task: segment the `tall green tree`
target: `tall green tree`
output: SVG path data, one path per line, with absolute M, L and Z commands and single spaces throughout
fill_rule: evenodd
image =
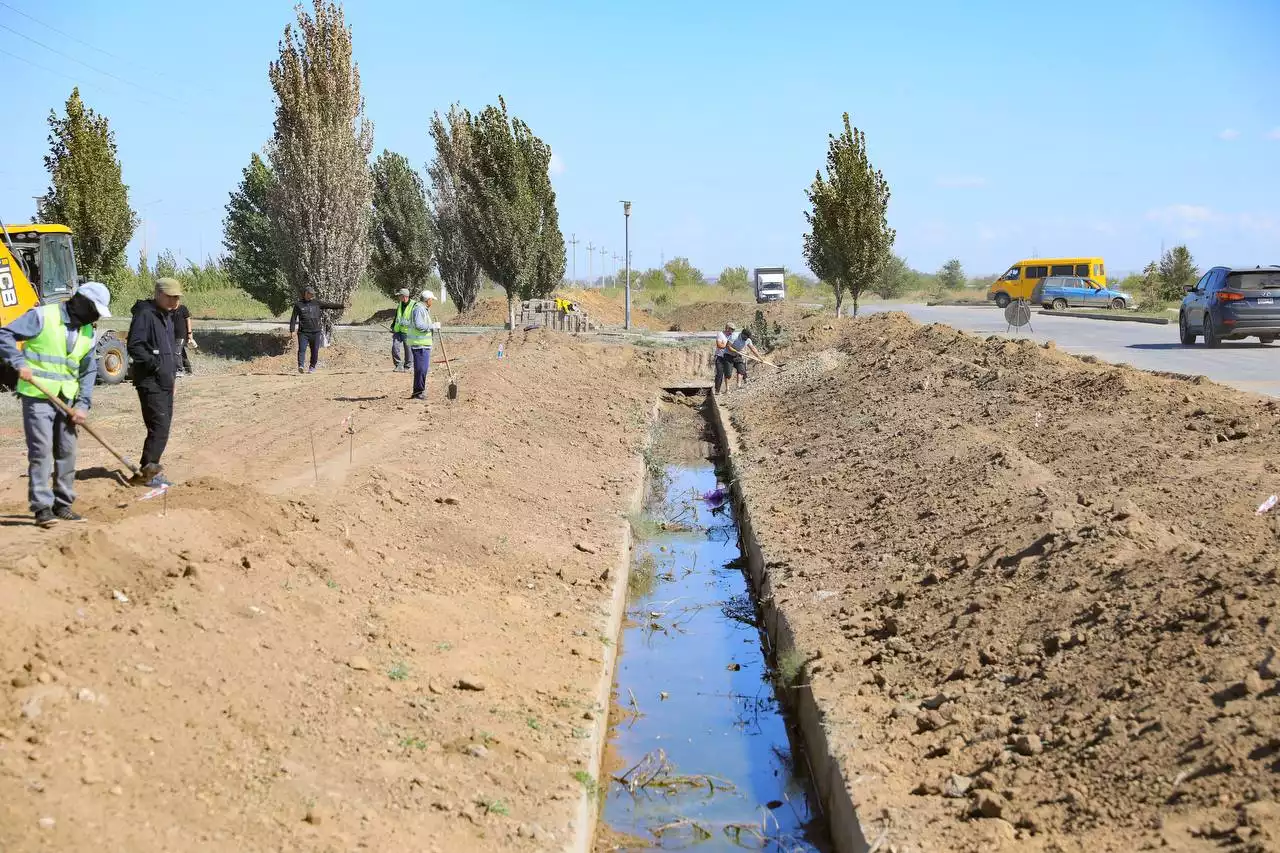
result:
M 230 195 L 223 223 L 224 231 L 223 244 L 227 251 L 225 266 L 228 279 L 250 296 L 266 305 L 275 314 L 280 314 L 288 308 L 294 296 L 281 268 L 270 218 L 269 197 L 276 183 L 274 174 L 265 160 L 255 152 L 243 171 L 240 184 Z
M 1177 245 L 1165 252 L 1159 263 L 1160 297 L 1163 302 L 1178 301 L 1184 296 L 1185 286 L 1195 284 L 1200 276 L 1200 272 L 1186 245 Z
M 632 278 L 633 286 L 648 291 L 655 291 L 663 289 L 667 287 L 667 279 L 664 271 L 656 268 L 651 268 L 638 275 L 633 269 Z
M 514 326 L 515 298 L 544 291 L 554 276 L 557 285 L 563 274 L 564 249 L 555 214 L 555 197 L 549 177 L 551 148 L 536 136 L 523 120 L 509 115 L 504 99 L 500 97 L 498 106 L 489 106 L 469 120 L 470 155 L 462 165 L 462 220 L 465 237 L 484 273 L 507 292 L 509 325 Z M 555 259 L 556 243 L 559 247 L 559 263 Z
M 675 257 L 665 264 L 664 269 L 672 287 L 700 285 L 704 282 L 704 275 L 698 268 L 694 267 L 686 257 Z
M 126 267 L 125 250 L 138 224 L 138 219 L 128 200 L 128 187 L 124 183 L 114 135 L 107 119 L 83 104 L 78 88 L 74 88 L 66 102 L 64 116 L 51 111 L 48 118 L 50 151 L 43 160 L 50 177 L 49 189 L 37 201 L 37 217 L 41 222 L 63 224 L 72 228 L 74 249 L 79 271 L 91 279 L 101 279 Z
M 274 133 L 267 152 L 277 181 L 267 197 L 273 234 L 284 276 L 295 294 L 311 286 L 321 300 L 347 303 L 368 266 L 372 201 L 372 178 L 368 161 L 373 145 L 373 127 L 365 116 L 358 65 L 353 61 L 351 30 L 346 26 L 342 7 L 332 0 L 315 0 L 311 14 L 301 5 L 295 6 L 296 22 L 285 27 L 277 60 L 270 64 L 269 78 L 277 99 Z M 326 312 L 325 331 L 331 335 L 334 317 Z
M 716 282 L 730 293 L 737 293 L 746 290 L 750 283 L 748 271 L 744 266 L 731 266 L 723 269 Z
M 966 279 L 961 263 L 958 258 L 951 258 L 940 268 L 937 277 L 940 284 L 945 289 L 953 291 L 962 289 L 965 285 Z
M 435 251 L 437 267 L 441 278 L 456 306 L 461 312 L 474 306 L 480 288 L 481 269 L 463 232 L 461 205 L 463 201 L 461 182 L 464 162 L 470 157 L 469 119 L 465 112 L 455 104 L 444 117 L 435 112 L 430 125 L 430 132 L 436 146 L 436 156 L 428 167 L 430 214 L 436 241 Z
M 830 134 L 825 177 L 819 169 L 807 193 L 812 208 L 805 214 L 810 229 L 804 238 L 804 252 L 811 271 L 834 288 L 838 316 L 846 294 L 852 297 L 855 317 L 861 293 L 873 284 L 890 256 L 896 233 L 887 223 L 887 210 L 890 194 L 888 184 L 882 172 L 873 168 L 868 158 L 864 133 L 852 127 L 846 112 L 843 116 L 843 132 L 838 136 Z
M 416 293 L 425 287 L 431 272 L 433 245 L 433 236 L 422 180 L 404 156 L 385 149 L 373 164 L 373 219 L 371 229 L 372 254 L 370 261 L 370 277 L 383 293 L 392 298 L 401 287 Z
M 913 278 L 912 271 L 904 258 L 891 253 L 870 288 L 871 292 L 884 299 L 893 299 L 901 296 L 906 293 Z

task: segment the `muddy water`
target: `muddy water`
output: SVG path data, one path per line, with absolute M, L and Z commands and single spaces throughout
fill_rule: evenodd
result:
M 610 748 L 615 761 L 605 791 L 603 820 L 615 833 L 632 838 L 632 843 L 600 846 L 596 849 L 637 850 L 667 849 L 800 851 L 823 850 L 820 812 L 803 779 L 804 757 L 793 745 L 773 684 L 740 555 L 732 505 L 701 499 L 718 486 L 715 466 L 697 453 L 684 452 L 679 463 L 665 466 L 665 479 L 655 483 L 636 549 L 631 598 L 621 641 Z

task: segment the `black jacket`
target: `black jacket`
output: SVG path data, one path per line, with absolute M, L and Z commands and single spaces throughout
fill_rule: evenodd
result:
M 290 322 L 290 332 L 293 333 L 295 329 L 299 332 L 306 334 L 318 334 L 322 329 L 322 310 L 343 310 L 345 306 L 338 303 L 322 302 L 317 299 L 307 300 L 299 299 L 294 304 Z
M 174 388 L 177 365 L 172 314 L 160 309 L 153 300 L 138 300 L 133 307 L 127 342 L 127 351 L 133 366 L 133 376 L 135 384 L 156 384 L 165 389 Z

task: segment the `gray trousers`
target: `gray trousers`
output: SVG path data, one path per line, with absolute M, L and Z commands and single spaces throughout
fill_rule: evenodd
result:
M 57 506 L 69 506 L 74 502 L 77 447 L 77 433 L 74 424 L 48 400 L 22 396 L 23 422 L 29 461 L 29 506 L 33 512 Z
M 407 343 L 405 334 L 402 332 L 393 332 L 392 345 L 392 355 L 393 363 L 396 368 L 410 368 L 412 365 L 412 358 Z

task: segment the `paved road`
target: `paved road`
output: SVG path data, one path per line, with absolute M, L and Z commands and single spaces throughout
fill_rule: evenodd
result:
M 1280 397 L 1280 345 L 1263 346 L 1255 339 L 1238 342 L 1224 342 L 1218 350 L 1208 350 L 1201 343 L 1192 348 L 1179 345 L 1176 322 L 1166 326 L 1057 317 L 1033 313 L 1031 324 L 1035 331 L 1025 331 L 1023 335 L 1040 342 L 1052 339 L 1060 349 L 1073 353 L 1090 354 L 1114 363 L 1125 363 L 1144 369 L 1203 375 L 1217 382 L 1255 393 Z M 977 334 L 1007 334 L 1003 313 L 993 308 L 907 306 L 867 306 L 867 311 L 903 310 L 921 323 L 939 322 Z

